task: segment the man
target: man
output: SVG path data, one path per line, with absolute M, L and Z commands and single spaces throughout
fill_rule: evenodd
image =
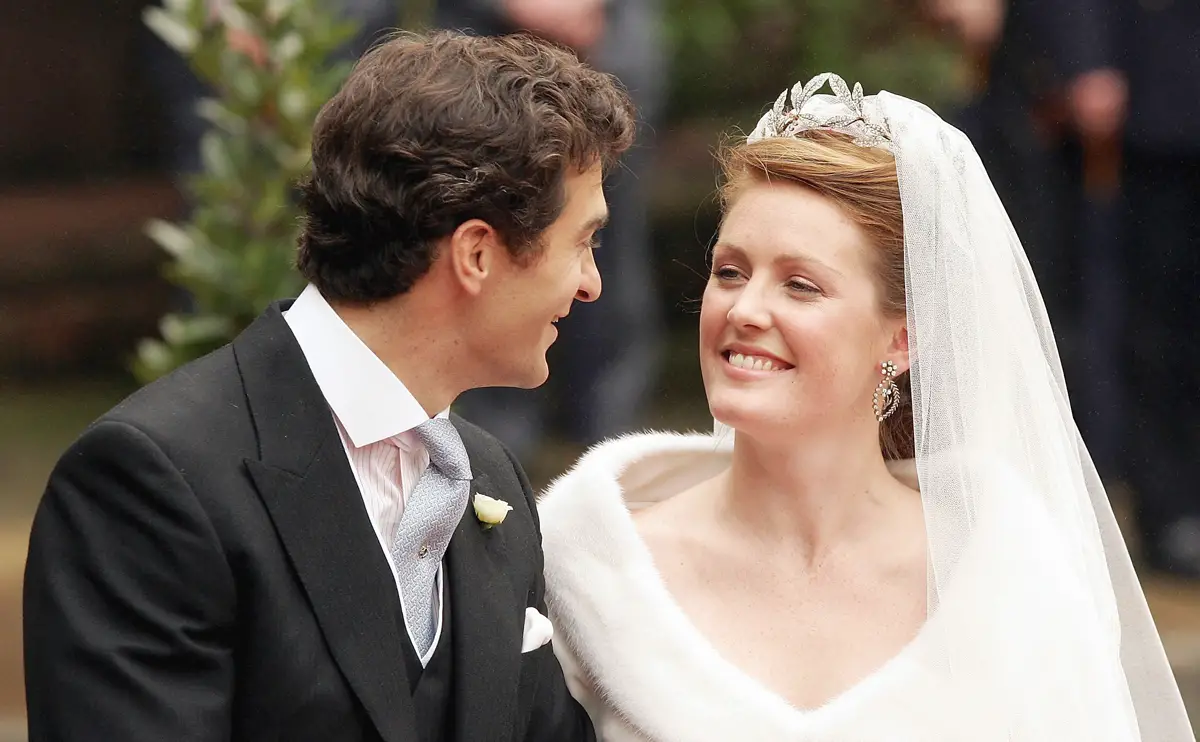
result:
M 25 586 L 25 654 L 30 740 L 198 741 L 203 740 L 567 741 L 594 738 L 585 714 L 568 694 L 548 641 L 539 528 L 529 483 L 511 455 L 490 435 L 444 412 L 465 389 L 489 385 L 537 386 L 547 379 L 546 351 L 574 300 L 593 301 L 602 289 L 590 248 L 606 216 L 601 177 L 633 139 L 632 105 L 610 78 L 579 63 L 570 53 L 529 38 L 487 39 L 447 34 L 398 37 L 369 53 L 317 119 L 297 264 L 311 284 L 297 300 L 274 305 L 230 345 L 141 390 L 102 417 L 62 457 L 51 478 L 32 531 Z
M 552 382 L 535 391 L 512 389 L 488 389 L 466 394 L 455 410 L 496 434 L 523 461 L 531 461 L 549 433 L 556 432 L 577 445 L 587 446 L 604 438 L 629 432 L 645 422 L 646 407 L 657 378 L 663 328 L 650 236 L 648 186 L 654 134 L 666 96 L 666 51 L 661 39 L 661 0 L 438 0 L 435 23 L 441 27 L 494 35 L 526 31 L 570 47 L 598 68 L 616 76 L 631 93 L 640 123 L 637 142 L 605 185 L 612 217 L 596 259 L 605 278 L 606 301 L 582 307 L 565 322 L 563 339 L 554 349 L 557 372 Z

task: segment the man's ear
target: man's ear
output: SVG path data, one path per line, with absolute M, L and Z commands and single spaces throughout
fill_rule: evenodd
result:
M 487 278 L 499 268 L 499 251 L 505 249 L 496 230 L 487 222 L 477 219 L 471 219 L 458 226 L 452 234 L 444 238 L 438 252 L 448 260 L 451 273 L 463 289 L 474 296 L 480 293 Z

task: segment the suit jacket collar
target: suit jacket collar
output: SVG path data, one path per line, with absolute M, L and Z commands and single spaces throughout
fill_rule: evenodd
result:
M 233 341 L 233 351 L 246 394 L 250 414 L 256 429 L 259 448 L 259 460 L 264 464 L 303 477 L 330 432 L 337 432 L 329 408 L 299 346 L 282 314 L 294 303 L 290 300 L 274 303 Z
M 385 741 L 398 742 L 407 738 L 416 724 L 400 641 L 406 640 L 397 619 L 402 614 L 394 580 L 376 538 L 329 409 L 299 347 L 280 312 L 289 304 L 273 305 L 234 341 L 233 348 L 258 436 L 260 458 L 245 463 L 306 593 L 333 657 Z

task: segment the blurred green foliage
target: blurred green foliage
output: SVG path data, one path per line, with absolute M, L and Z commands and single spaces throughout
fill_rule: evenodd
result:
M 186 189 L 192 209 L 189 221 L 178 223 L 156 220 L 147 225 L 147 232 L 169 255 L 167 278 L 187 292 L 192 311 L 165 316 L 160 323 L 161 337 L 141 341 L 133 366 L 139 381 L 149 381 L 228 342 L 273 299 L 295 295 L 302 286 L 293 264 L 299 219 L 294 187 L 309 166 L 311 126 L 321 105 L 338 89 L 350 66 L 332 62 L 334 52 L 354 34 L 354 26 L 335 17 L 323 0 L 166 0 L 161 7 L 148 7 L 143 17 L 152 30 L 187 59 L 192 68 L 213 92 L 201 105 L 202 114 L 212 125 L 202 142 L 203 172 L 187 181 Z
M 884 89 L 921 100 L 934 107 L 957 100 L 962 90 L 958 51 L 925 21 L 916 0 L 667 0 L 666 29 L 673 56 L 670 120 L 683 121 L 694 118 L 735 121 L 748 130 L 781 90 L 824 71 L 836 72 L 851 84 L 859 80 L 868 94 Z

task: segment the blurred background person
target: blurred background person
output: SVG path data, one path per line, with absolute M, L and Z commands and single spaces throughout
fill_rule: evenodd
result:
M 1119 340 L 1123 327 L 1125 304 L 1119 265 L 1121 220 L 1118 182 L 1119 134 L 1124 100 L 1109 101 L 1106 111 L 1096 96 L 1109 92 L 1079 79 L 1077 66 L 1093 54 L 1104 55 L 1105 23 L 1074 0 L 930 0 L 929 12 L 961 40 L 971 73 L 973 96 L 957 115 L 959 126 L 973 139 L 1023 241 L 1049 311 L 1074 400 L 1076 420 L 1089 443 L 1102 475 L 1111 480 L 1122 476 L 1124 388 L 1119 377 Z
M 655 385 L 664 338 L 657 278 L 650 239 L 648 175 L 653 162 L 653 143 L 664 106 L 667 60 L 661 32 L 660 0 L 441 0 L 436 4 L 435 25 L 482 34 L 499 34 L 526 31 L 570 47 L 596 67 L 617 77 L 631 93 L 640 119 L 638 140 L 605 184 L 611 219 L 603 232 L 595 257 L 603 282 L 603 300 L 576 308 L 560 322 L 561 334 L 551 352 L 554 371 L 548 384 L 537 390 L 485 389 L 465 394 L 456 409 L 504 441 L 528 467 L 552 433 L 580 447 L 630 430 L 644 422 L 649 394 Z
M 1200 397 L 1193 377 L 1200 366 L 1200 167 L 1200 4 L 1183 0 L 1080 0 L 1079 13 L 1098 22 L 1101 42 L 1064 61 L 1073 73 L 1070 101 L 1083 134 L 1102 139 L 1123 117 L 1126 97 L 1128 114 L 1118 132 L 1122 148 L 1122 184 L 1128 204 L 1123 270 L 1130 294 L 1126 365 L 1131 391 L 1131 422 L 1126 431 L 1130 478 L 1145 556 L 1152 567 L 1181 576 L 1200 579 Z
M 977 73 L 979 93 L 962 114 L 963 128 L 976 140 L 1020 232 L 1044 292 L 1072 386 L 1075 415 L 1104 477 L 1129 481 L 1142 552 L 1151 567 L 1181 576 L 1200 578 L 1200 402 L 1190 372 L 1200 364 L 1200 347 L 1195 330 L 1200 317 L 1200 53 L 1200 4 L 1178 0 L 932 0 L 930 14 L 958 34 Z

